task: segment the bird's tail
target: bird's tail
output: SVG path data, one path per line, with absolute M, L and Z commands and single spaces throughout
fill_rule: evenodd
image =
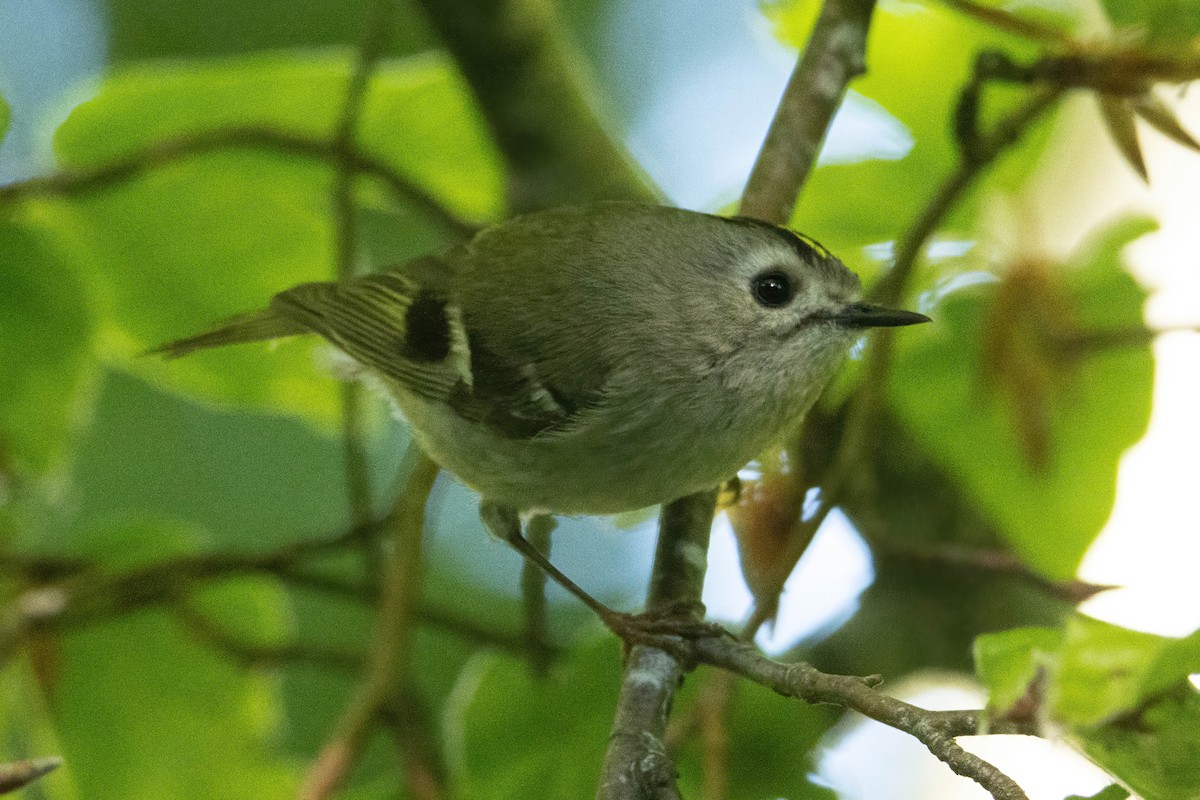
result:
M 284 317 L 272 309 L 264 309 L 231 317 L 208 331 L 161 345 L 147 351 L 147 355 L 156 354 L 169 359 L 181 357 L 197 350 L 236 344 L 256 342 L 291 336 L 309 332 L 302 324 Z

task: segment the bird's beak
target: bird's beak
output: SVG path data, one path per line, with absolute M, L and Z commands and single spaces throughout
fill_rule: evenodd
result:
M 922 314 L 905 310 L 893 309 L 862 303 L 853 303 L 829 315 L 827 320 L 843 327 L 852 329 L 882 327 L 896 327 L 931 322 L 930 318 Z

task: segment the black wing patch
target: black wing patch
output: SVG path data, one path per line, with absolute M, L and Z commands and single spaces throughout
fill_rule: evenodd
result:
M 445 402 L 457 383 L 469 374 L 469 354 L 457 309 L 443 298 L 400 273 L 394 271 L 374 274 L 343 283 L 319 283 L 305 284 L 275 295 L 271 309 L 322 336 L 359 363 L 393 381 L 413 393 L 430 400 Z
M 505 438 L 523 439 L 563 429 L 574 421 L 580 409 L 580 405 L 545 381 L 538 373 L 534 364 L 504 357 L 488 347 L 478 334 L 472 333 L 468 335 L 471 358 L 472 383 L 460 382 L 450 394 L 449 403 L 456 412 L 465 418 L 481 422 Z
M 445 404 L 461 417 L 484 425 L 505 438 L 524 439 L 564 429 L 574 421 L 581 410 L 599 397 L 574 398 L 551 384 L 539 372 L 533 360 L 506 354 L 491 346 L 477 330 L 466 330 L 460 310 L 446 296 L 398 271 L 371 274 L 345 283 L 308 283 L 278 294 L 271 303 L 272 311 L 325 338 L 356 361 L 418 397 Z

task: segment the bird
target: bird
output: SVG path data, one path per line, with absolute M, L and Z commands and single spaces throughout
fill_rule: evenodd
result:
M 520 525 L 533 514 L 607 515 L 666 503 L 719 485 L 796 426 L 866 329 L 929 322 L 925 315 L 863 303 L 859 278 L 821 244 L 790 229 L 747 217 L 721 216 L 647 203 L 601 202 L 524 214 L 486 228 L 467 241 L 385 270 L 339 281 L 306 283 L 277 293 L 263 309 L 237 315 L 204 332 L 164 344 L 151 351 L 173 359 L 200 349 L 315 334 L 345 356 L 359 377 L 389 398 L 427 455 L 480 495 L 480 514 L 489 531 L 531 556 Z

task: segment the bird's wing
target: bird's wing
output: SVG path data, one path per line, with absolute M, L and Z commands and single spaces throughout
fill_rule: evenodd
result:
M 470 357 L 459 311 L 436 287 L 427 286 L 401 271 L 386 271 L 339 283 L 309 283 L 278 293 L 271 302 L 271 310 L 320 335 L 362 365 L 420 397 L 445 402 L 458 382 L 470 379 Z
M 283 292 L 272 299 L 271 310 L 322 336 L 359 363 L 421 398 L 444 403 L 461 417 L 484 424 L 505 438 L 528 438 L 568 426 L 585 401 L 548 383 L 532 359 L 505 346 L 503 337 L 467 329 L 460 309 L 438 283 L 423 278 L 430 265 L 419 264 L 360 277 L 348 282 L 305 284 Z

